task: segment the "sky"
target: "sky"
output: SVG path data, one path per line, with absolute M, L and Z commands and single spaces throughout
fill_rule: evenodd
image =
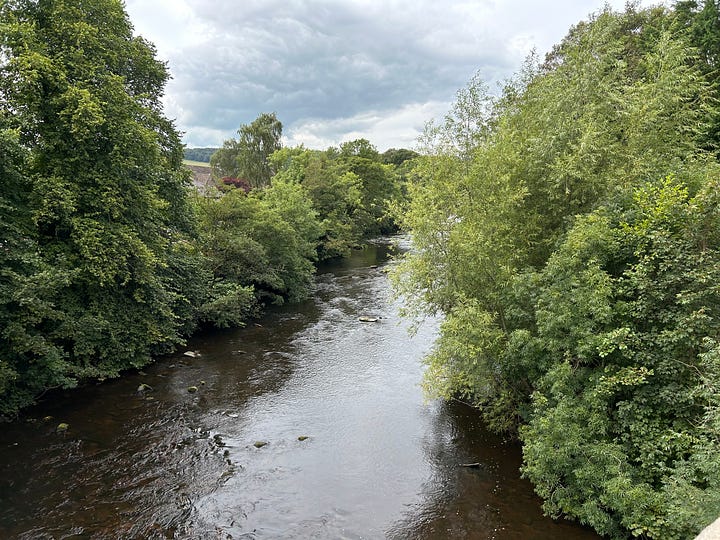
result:
M 126 8 L 136 33 L 155 44 L 159 58 L 167 63 L 172 77 L 164 95 L 165 114 L 174 120 L 188 147 L 220 146 L 225 139 L 236 137 L 238 128 L 265 112 L 274 112 L 283 124 L 284 145 L 322 149 L 359 138 L 369 139 L 381 152 L 389 148 L 413 148 L 427 121 L 443 117 L 457 93 L 477 72 L 493 91 L 516 71 L 533 48 L 542 56 L 565 36 L 570 27 L 607 4 L 616 9 L 624 9 L 625 0 L 555 0 L 551 1 L 511 0 L 126 0 Z M 662 2 L 641 1 L 644 6 Z

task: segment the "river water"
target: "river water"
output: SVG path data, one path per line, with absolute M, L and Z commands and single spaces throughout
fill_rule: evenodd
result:
M 427 320 L 411 338 L 392 301 L 384 269 L 401 240 L 380 241 L 319 273 L 315 292 L 309 301 L 272 310 L 266 317 L 244 329 L 206 333 L 193 339 L 184 349 L 135 375 L 53 396 L 52 402 L 33 408 L 24 420 L 0 426 L 0 538 L 40 539 L 53 538 L 392 539 L 598 539 L 586 529 L 544 518 L 530 484 L 519 478 L 520 450 L 487 433 L 474 410 L 459 403 L 425 402 L 420 386 L 423 356 L 436 338 L 438 321 Z M 359 322 L 360 315 L 378 318 L 378 322 Z M 58 423 L 68 423 L 68 431 L 57 433 Z M 183 355 L 186 350 L 197 351 L 197 358 Z M 152 387 L 138 393 L 141 384 Z

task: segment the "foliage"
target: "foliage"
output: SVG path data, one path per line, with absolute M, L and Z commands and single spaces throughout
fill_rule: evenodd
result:
M 406 162 L 419 156 L 419 154 L 412 150 L 402 148 L 400 149 L 391 148 L 382 153 L 380 157 L 383 163 L 388 164 L 392 164 L 398 167 Z
M 248 125 L 242 125 L 238 131 L 239 140 L 231 139 L 224 142 L 223 147 L 217 150 L 210 159 L 211 166 L 216 177 L 231 176 L 245 179 L 254 187 L 263 187 L 268 185 L 273 174 L 269 158 L 273 153 L 281 148 L 282 124 L 273 113 L 263 113 Z
M 309 197 L 322 225 L 321 241 L 318 250 L 321 259 L 347 255 L 350 249 L 358 245 L 363 238 L 393 232 L 396 228 L 391 208 L 402 196 L 395 165 L 383 164 L 381 156 L 369 141 L 361 139 L 344 143 L 339 151 L 331 148 L 326 151 L 307 150 L 303 148 L 285 149 L 275 153 L 271 161 L 278 171 L 272 182 L 292 182 L 300 184 Z
M 400 194 L 398 180 L 393 166 L 383 164 L 379 154 L 374 146 L 368 141 L 363 139 L 342 143 L 338 160 L 343 171 L 354 174 L 359 178 L 361 187 L 361 201 L 355 217 L 364 235 L 369 236 L 381 234 L 388 234 L 397 230 L 392 218 L 390 206 L 393 201 L 399 198 Z
M 173 125 L 161 115 L 160 95 L 168 76 L 165 66 L 154 58 L 154 48 L 133 33 L 120 1 L 106 0 L 31 2 L 18 0 L 0 4 L 0 97 L 3 111 L 13 111 L 4 121 L 3 183 L 16 199 L 2 201 L 9 215 L 2 242 L 18 245 L 5 268 L 3 356 L 11 365 L 0 370 L 13 382 L 1 410 L 11 412 L 37 392 L 51 386 L 72 386 L 80 378 L 115 376 L 120 370 L 146 363 L 153 353 L 166 350 L 180 341 L 183 323 L 173 310 L 183 303 L 184 290 L 173 282 L 166 261 L 177 243 L 186 242 L 194 229 L 186 198 L 188 176 L 182 165 L 182 147 Z M 197 277 L 187 275 L 189 284 Z
M 546 499 L 546 509 L 553 514 L 564 513 L 577 516 L 604 534 L 621 537 L 623 529 L 652 538 L 687 538 L 716 517 L 720 506 L 720 487 L 714 477 L 708 485 L 708 471 L 720 467 L 720 459 L 706 450 L 718 444 L 718 434 L 704 424 L 706 414 L 717 407 L 716 396 L 707 396 L 702 384 L 710 377 L 702 358 L 709 353 L 709 336 L 717 336 L 720 329 L 717 316 L 720 307 L 718 234 L 720 230 L 717 167 L 712 165 L 712 177 L 693 197 L 686 183 L 670 178 L 660 185 L 649 184 L 635 189 L 633 201 L 622 213 L 602 209 L 577 222 L 538 278 L 539 292 L 536 300 L 537 340 L 552 367 L 540 379 L 532 400 L 533 410 L 524 432 L 526 473 Z M 690 500 L 678 495 L 678 490 L 695 492 Z
M 155 59 L 154 47 L 135 35 L 120 0 L 11 0 L 0 3 L 0 378 L 0 415 L 12 415 L 50 388 L 69 388 L 84 380 L 113 377 L 174 348 L 201 325 L 239 326 L 268 304 L 304 298 L 310 290 L 318 254 L 324 258 L 345 254 L 366 236 L 388 228 L 388 199 L 396 193 L 394 165 L 383 165 L 375 148 L 367 141 L 350 142 L 343 151 L 311 152 L 301 149 L 280 149 L 282 125 L 274 114 L 264 114 L 239 130 L 240 139 L 227 141 L 212 157 L 212 168 L 231 177 L 222 191 L 191 194 L 179 136 L 172 123 L 163 116 L 160 98 L 169 75 L 164 64 Z
M 718 335 L 718 166 L 710 144 L 718 109 L 705 54 L 698 55 L 692 32 L 677 22 L 678 14 L 659 7 L 642 10 L 631 4 L 623 14 L 606 9 L 574 27 L 541 65 L 532 55 L 520 73 L 494 98 L 476 76 L 461 92 L 443 123 L 429 123 L 421 140 L 422 155 L 414 159 L 404 226 L 412 230 L 416 250 L 407 256 L 393 278 L 409 314 L 444 313 L 441 335 L 428 361 L 426 385 L 431 394 L 445 397 L 460 396 L 477 404 L 491 428 L 508 433 L 519 433 L 525 445 L 525 475 L 535 483 L 549 514 L 572 516 L 612 537 L 689 538 L 720 513 L 720 487 L 717 482 L 718 458 L 710 449 L 717 444 L 717 385 L 713 383 Z
M 279 184 L 262 193 L 245 194 L 243 190 L 233 190 L 219 198 L 204 198 L 197 200 L 202 233 L 200 243 L 212 271 L 213 287 L 209 303 L 201 308 L 205 320 L 220 326 L 238 325 L 263 301 L 281 302 L 283 298 L 300 299 L 307 295 L 314 271 L 313 263 L 319 227 L 309 202 L 297 185 Z M 231 306 L 234 315 L 222 314 L 221 305 L 225 311 Z

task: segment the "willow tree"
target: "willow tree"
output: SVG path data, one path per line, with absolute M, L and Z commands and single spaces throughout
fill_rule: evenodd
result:
M 475 139 L 457 130 L 458 122 L 447 121 L 428 133 L 426 155 L 418 158 L 407 223 L 413 230 L 416 246 L 396 275 L 400 289 L 418 310 L 445 314 L 439 339 L 428 361 L 428 386 L 437 396 L 460 396 L 478 406 L 491 428 L 520 435 L 525 445 L 525 472 L 546 500 L 545 509 L 553 515 L 570 515 L 613 537 L 689 538 L 720 511 L 719 459 L 709 450 L 718 444 L 717 343 L 720 338 L 720 291 L 717 286 L 719 213 L 716 156 L 707 151 L 707 140 L 717 113 L 713 88 L 687 30 L 677 30 L 671 12 L 661 7 L 638 11 L 631 3 L 623 14 L 606 9 L 574 27 L 542 64 L 530 64 L 495 101 L 485 123 L 474 127 Z M 485 94 L 465 91 L 457 104 L 464 118 L 489 102 Z
M 244 178 L 255 188 L 267 186 L 274 173 L 269 157 L 276 151 L 281 149 L 282 124 L 277 118 L 275 113 L 262 113 L 252 123 L 241 126 L 238 131 L 239 139 L 227 139 L 222 146 L 211 158 L 211 164 L 215 177 L 230 176 Z
M 46 309 L 21 322 L 17 332 L 3 331 L 4 358 L 10 358 L 14 375 L 10 393 L 21 392 L 39 372 L 60 370 L 47 384 L 72 385 L 78 378 L 113 376 L 121 369 L 146 363 L 152 352 L 162 350 L 179 341 L 179 320 L 174 311 L 187 303 L 170 262 L 183 257 L 183 240 L 193 226 L 186 205 L 187 174 L 182 167 L 182 146 L 172 123 L 163 116 L 160 98 L 169 76 L 166 66 L 155 58 L 154 46 L 135 35 L 120 0 L 10 0 L 0 4 L 0 98 L 3 110 L 9 111 L 6 127 L 24 153 L 21 161 L 15 160 L 21 178 L 15 180 L 31 225 L 22 234 L 23 241 L 33 242 L 53 288 L 35 290 Z M 17 340 L 30 325 L 41 333 L 45 346 L 29 347 Z M 25 304 L 31 291 L 16 289 L 17 303 Z

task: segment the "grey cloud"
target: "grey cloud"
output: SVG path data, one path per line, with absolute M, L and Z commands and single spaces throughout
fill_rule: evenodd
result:
M 493 72 L 507 71 L 511 60 L 463 47 L 438 47 L 430 37 L 432 28 L 409 9 L 409 14 L 389 11 L 387 17 L 380 17 L 376 10 L 367 10 L 348 4 L 249 2 L 234 10 L 228 5 L 213 10 L 205 2 L 196 6 L 198 16 L 203 17 L 214 31 L 208 42 L 197 48 L 179 51 L 170 61 L 176 72 L 192 74 L 190 79 L 178 74 L 178 89 L 188 93 L 177 99 L 183 108 L 199 107 L 190 117 L 192 121 L 215 119 L 215 127 L 227 129 L 250 120 L 262 111 L 275 110 L 283 121 L 290 123 L 307 118 L 333 118 L 340 115 L 349 117 L 369 108 L 397 107 L 408 101 L 446 99 L 467 79 L 477 66 L 484 64 Z M 211 87 L 214 94 L 200 105 L 191 90 L 199 82 L 206 88 Z M 212 115 L 209 111 L 232 99 L 234 115 Z
M 168 89 L 180 125 L 191 144 L 211 144 L 207 141 L 192 140 L 195 132 L 233 134 L 240 124 L 252 121 L 259 113 L 274 111 L 287 127 L 315 125 L 346 132 L 363 130 L 363 126 L 338 120 L 373 118 L 372 111 L 398 111 L 408 104 L 447 102 L 478 68 L 487 81 L 500 80 L 515 71 L 526 51 L 517 51 L 516 37 L 547 47 L 564 35 L 568 25 L 556 28 L 562 12 L 571 6 L 581 17 L 602 4 L 595 0 L 552 2 L 543 10 L 531 2 L 500 3 L 489 0 L 466 2 L 396 1 L 377 2 L 273 0 L 184 0 L 203 38 L 166 52 L 174 78 Z M 546 12 L 548 20 L 533 20 L 541 13 Z

